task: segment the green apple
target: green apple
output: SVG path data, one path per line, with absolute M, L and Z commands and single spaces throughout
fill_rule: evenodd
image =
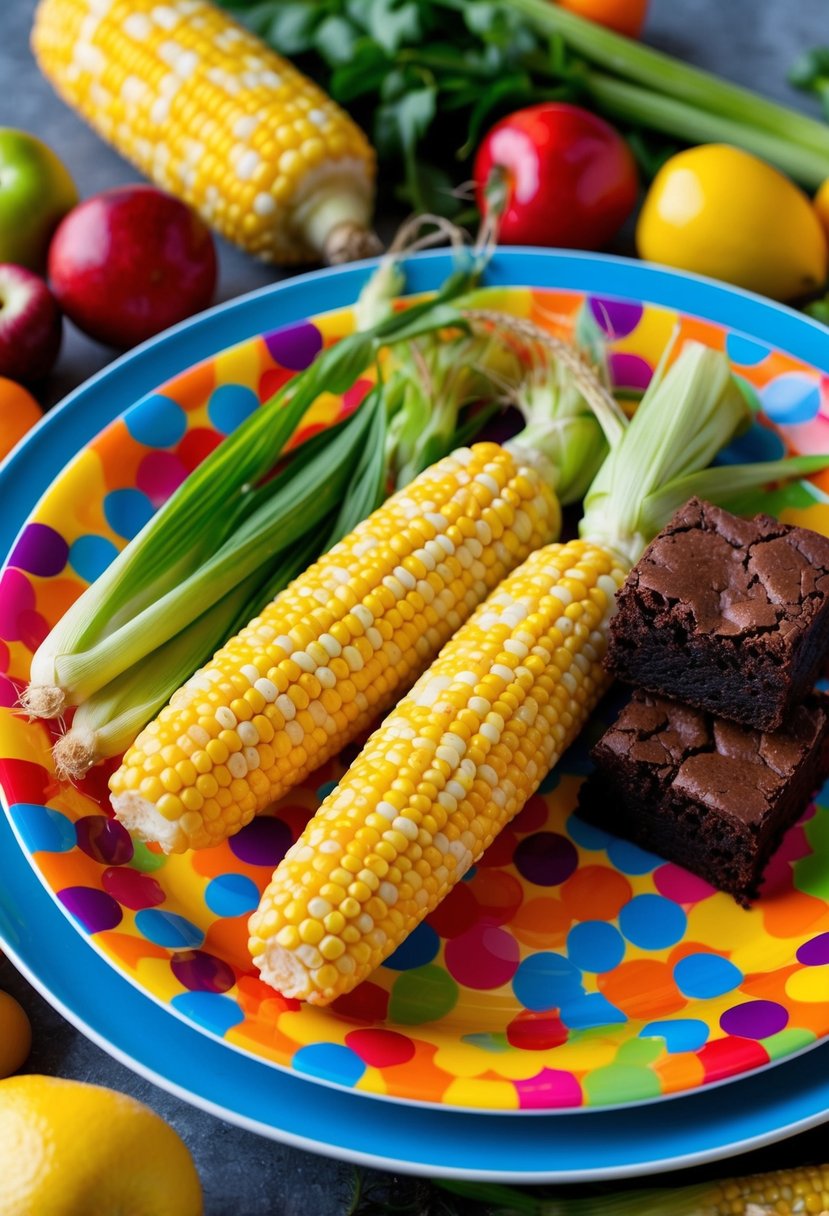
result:
M 70 174 L 55 153 L 39 139 L 24 131 L 0 127 L 0 263 L 15 263 L 39 272 L 44 269 L 50 239 L 59 221 L 78 202 L 78 194 Z

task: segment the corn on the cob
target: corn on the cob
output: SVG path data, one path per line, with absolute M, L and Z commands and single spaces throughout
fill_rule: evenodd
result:
M 284 591 L 175 695 L 170 704 L 139 736 L 110 782 L 116 816 L 130 829 L 172 851 L 210 846 L 226 838 L 364 729 L 412 683 L 444 643 L 503 577 L 531 552 L 557 535 L 561 517 L 557 500 L 540 474 L 497 444 L 479 444 L 439 461 L 393 497 Z
M 320 258 L 339 262 L 378 251 L 377 241 L 370 231 L 375 169 L 373 152 L 364 134 L 323 91 L 207 0 L 40 0 L 31 40 L 39 65 L 63 98 L 77 109 L 98 132 L 160 186 L 183 198 L 223 235 L 265 260 L 286 263 Z
M 628 430 L 607 458 L 587 495 L 582 540 L 545 547 L 513 572 L 454 637 L 408 695 L 373 734 L 361 754 L 285 856 L 250 920 L 250 951 L 263 979 L 285 995 L 323 1006 L 364 980 L 438 903 L 516 813 L 582 727 L 607 683 L 601 662 L 617 587 L 644 547 L 647 531 L 659 531 L 664 504 L 694 492 L 693 477 L 746 419 L 746 409 L 722 356 L 691 343 L 662 381 L 647 393 Z M 764 481 L 763 466 L 729 466 L 701 474 L 711 492 Z M 797 462 L 778 470 L 785 475 L 803 467 Z
M 625 572 L 612 554 L 579 540 L 537 551 L 496 590 L 449 643 L 403 701 L 370 738 L 361 755 L 286 856 L 250 922 L 252 956 L 264 980 L 287 996 L 325 1005 L 366 977 L 446 894 L 512 818 L 580 730 L 609 680 L 602 670 L 606 625 Z

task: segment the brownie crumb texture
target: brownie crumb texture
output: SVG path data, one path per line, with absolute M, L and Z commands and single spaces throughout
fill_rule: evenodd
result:
M 592 751 L 598 769 L 581 788 L 580 812 L 586 819 L 682 865 L 745 904 L 756 897 L 763 871 L 783 834 L 801 814 L 824 775 L 829 757 L 829 698 L 817 693 L 793 711 L 785 730 L 770 734 L 719 719 L 705 712 L 638 691 Z
M 617 611 L 611 622 L 606 666 L 622 680 L 759 729 L 774 730 L 782 725 L 791 707 L 802 700 L 820 674 L 829 651 L 829 538 L 761 514 L 748 521 L 700 500 L 692 498 L 648 547 L 618 594 Z

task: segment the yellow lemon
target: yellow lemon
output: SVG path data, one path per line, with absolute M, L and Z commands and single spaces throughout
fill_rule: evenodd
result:
M 0 1080 L 0 1216 L 201 1216 L 203 1211 L 201 1187 L 190 1153 L 175 1131 L 147 1106 L 119 1092 L 90 1084 L 37 1075 L 25 1075 Z
M 31 1046 L 31 1028 L 28 1017 L 18 1002 L 11 995 L 0 991 L 0 1079 L 9 1076 L 22 1066 L 29 1054 Z
M 755 156 L 728 145 L 709 144 L 691 148 L 670 158 L 656 175 L 641 210 L 636 231 L 637 250 L 642 258 L 717 278 L 783 301 L 805 295 L 821 287 L 827 274 L 827 241 L 816 211 L 807 196 L 785 176 Z

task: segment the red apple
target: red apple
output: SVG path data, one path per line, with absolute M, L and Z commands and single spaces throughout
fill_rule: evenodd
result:
M 16 381 L 29 382 L 41 379 L 52 369 L 60 349 L 62 334 L 62 318 L 56 302 L 43 279 L 24 267 L 8 263 L 0 264 L 0 375 Z
M 148 185 L 130 185 L 103 192 L 82 202 L 63 219 L 54 236 L 49 253 L 49 277 L 58 302 L 73 322 L 92 338 L 117 347 L 130 347 L 210 305 L 216 283 L 216 257 L 212 234 L 195 212 L 175 198 Z

